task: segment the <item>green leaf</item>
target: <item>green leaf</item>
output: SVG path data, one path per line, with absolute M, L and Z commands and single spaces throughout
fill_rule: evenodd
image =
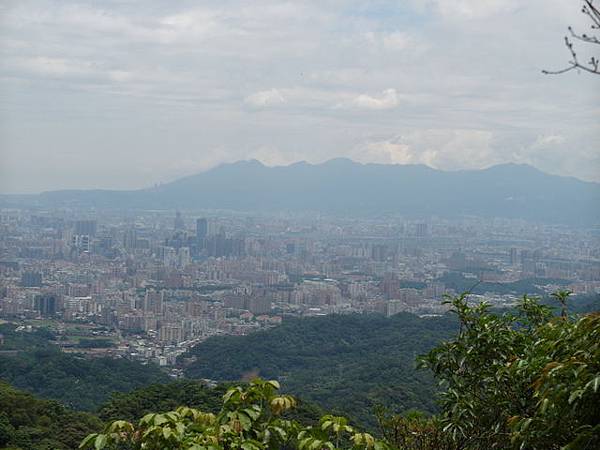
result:
M 594 391 L 592 392 L 597 392 L 600 386 L 600 376 L 598 376 L 596 377 L 586 384 L 586 389 L 590 388 Z
M 570 397 L 569 395 L 568 403 L 571 404 L 576 401 L 576 400 L 582 396 L 583 392 L 581 389 L 578 389 L 571 393 Z
M 274 387 L 275 389 L 279 390 L 280 388 L 280 383 L 278 381 L 274 380 L 269 380 L 267 383 Z
M 258 410 L 253 408 L 247 408 L 243 410 L 244 413 L 248 415 L 251 419 L 255 420 L 259 417 L 261 412 L 259 406 L 258 408 L 257 406 Z
M 262 448 L 256 443 L 248 441 L 247 441 L 243 443 L 242 443 L 240 447 L 244 450 L 259 450 Z
M 103 434 L 101 434 L 97 436 L 95 440 L 94 446 L 96 450 L 100 450 L 106 447 L 107 441 L 107 436 Z
M 97 433 L 92 433 L 94 434 L 89 434 L 81 443 L 79 446 L 80 449 L 84 449 L 89 447 L 92 441 L 95 440 L 98 435 Z
M 161 414 L 157 414 L 154 418 L 154 424 L 157 425 L 161 425 L 168 422 L 169 421 L 166 416 Z

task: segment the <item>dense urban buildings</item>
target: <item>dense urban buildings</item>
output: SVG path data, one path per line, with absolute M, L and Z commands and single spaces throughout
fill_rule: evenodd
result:
M 295 214 L 256 215 L 216 211 L 146 211 L 128 212 L 60 209 L 53 210 L 5 209 L 0 212 L 0 318 L 27 326 L 50 326 L 62 337 L 57 343 L 66 351 L 84 351 L 91 355 L 104 354 L 151 361 L 170 367 L 188 347 L 215 334 L 241 334 L 276 325 L 290 315 L 300 316 L 358 312 L 391 315 L 406 311 L 422 315 L 443 314 L 442 295 L 471 290 L 500 306 L 510 305 L 524 292 L 543 295 L 561 286 L 579 294 L 600 293 L 600 237 L 592 230 L 528 223 L 520 220 L 467 218 L 450 220 L 431 217 L 426 220 L 393 216 L 376 219 L 363 219 Z

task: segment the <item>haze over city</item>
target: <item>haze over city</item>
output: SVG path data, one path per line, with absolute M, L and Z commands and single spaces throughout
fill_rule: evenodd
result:
M 0 193 L 28 193 L 71 188 L 135 189 L 166 182 L 229 162 L 256 158 L 268 165 L 283 165 L 304 160 L 316 164 L 342 155 L 359 162 L 425 164 L 442 170 L 477 169 L 505 162 L 527 163 L 548 173 L 572 176 L 589 181 L 600 181 L 599 136 L 600 93 L 593 78 L 574 71 L 560 76 L 542 75 L 542 69 L 562 69 L 570 56 L 562 41 L 569 25 L 584 31 L 589 26 L 577 7 L 566 1 L 467 0 L 387 1 L 213 2 L 61 1 L 4 1 L 0 7 Z M 585 47 L 579 49 L 582 59 L 587 56 Z
M 600 450 L 600 42 L 600 0 L 203 0 L 4 0 L 0 2 L 0 450 L 111 450 L 134 449 L 211 450 Z

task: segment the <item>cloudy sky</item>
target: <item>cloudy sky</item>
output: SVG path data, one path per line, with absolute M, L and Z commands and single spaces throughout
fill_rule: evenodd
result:
M 575 0 L 528 0 L 268 1 L 149 1 L 119 0 L 85 1 L 5 0 L 0 3 L 0 193 L 34 192 L 63 188 L 139 188 L 167 181 L 227 162 L 253 158 L 274 166 L 304 160 L 315 163 L 344 155 L 360 162 L 421 163 L 447 170 L 484 167 L 508 161 L 531 164 L 547 172 L 600 181 L 600 77 L 572 72 L 559 76 L 544 76 L 540 70 L 562 68 L 569 56 L 562 42 L 568 24 L 584 31 L 588 25 Z

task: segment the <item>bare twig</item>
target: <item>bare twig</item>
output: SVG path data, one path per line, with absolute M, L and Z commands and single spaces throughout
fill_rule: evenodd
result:
M 547 74 L 561 74 L 572 70 L 583 71 L 597 75 L 600 75 L 600 59 L 596 57 L 592 56 L 586 64 L 579 61 L 578 57 L 573 45 L 573 41 L 569 39 L 569 36 L 564 36 L 565 44 L 571 55 L 571 59 L 568 63 L 568 66 L 562 69 L 554 71 L 543 70 L 542 73 Z M 592 21 L 591 30 L 600 30 L 600 10 L 594 4 L 594 0 L 583 0 L 583 4 L 581 12 L 589 17 Z M 569 26 L 568 28 L 571 38 L 585 43 L 596 44 L 600 44 L 600 39 L 596 36 L 592 36 L 585 34 L 578 34 Z

